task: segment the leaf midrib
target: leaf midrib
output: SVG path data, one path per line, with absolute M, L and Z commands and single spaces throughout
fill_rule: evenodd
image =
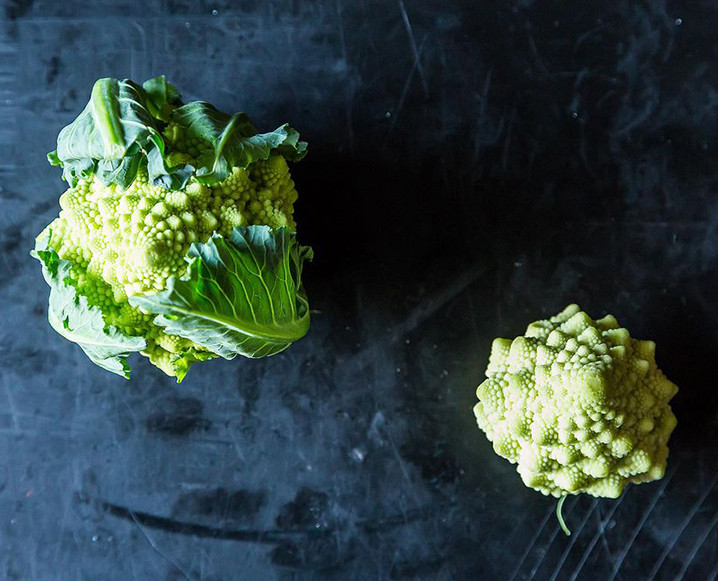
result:
M 218 315 L 213 316 L 208 313 L 201 311 L 195 311 L 174 306 L 168 307 L 168 314 L 175 312 L 213 322 L 224 326 L 255 339 L 270 341 L 276 343 L 293 342 L 304 336 L 305 333 L 299 333 L 294 335 L 282 334 L 269 334 L 260 332 L 254 325 L 248 324 L 245 328 L 239 327 L 231 322 L 234 320 Z M 307 314 L 300 319 L 296 319 L 296 323 L 290 323 L 281 327 L 284 328 L 297 328 L 298 332 L 303 328 L 298 323 L 304 323 L 308 318 Z M 254 329 L 252 332 L 248 329 Z

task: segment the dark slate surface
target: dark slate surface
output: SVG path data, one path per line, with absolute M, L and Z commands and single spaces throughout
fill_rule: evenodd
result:
M 4 0 L 0 51 L 0 380 L 0 578 L 10 580 L 352 580 L 715 579 L 718 574 L 718 414 L 716 390 L 718 217 L 718 83 L 715 3 L 620 0 L 610 3 L 340 0 L 310 3 L 295 1 L 95 0 Z M 305 277 L 316 314 L 310 335 L 284 354 L 262 361 L 214 362 L 194 369 L 179 387 L 138 357 L 132 382 L 94 368 L 77 347 L 59 338 L 45 322 L 47 288 L 28 252 L 35 234 L 55 215 L 62 182 L 44 158 L 58 131 L 80 111 L 97 76 L 143 79 L 165 72 L 189 98 L 205 98 L 227 109 L 245 109 L 264 129 L 289 119 L 311 143 L 311 155 L 293 171 L 302 195 L 297 207 L 301 238 L 317 251 Z M 472 416 L 475 387 L 482 378 L 491 337 L 519 333 L 530 320 L 552 314 L 574 300 L 596 317 L 611 312 L 638 337 L 656 339 L 661 368 L 682 388 L 673 405 L 679 420 L 666 479 L 629 489 L 619 501 L 570 498 L 564 510 L 575 535 L 565 538 L 553 517 L 554 501 L 524 487 L 511 464 L 495 456 Z

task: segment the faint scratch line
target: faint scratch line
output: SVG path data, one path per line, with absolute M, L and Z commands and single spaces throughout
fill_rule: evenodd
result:
M 625 497 L 625 493 L 618 501 L 614 503 L 604 519 L 598 521 L 599 526 L 598 530 L 585 550 L 574 571 L 568 581 L 576 581 L 579 574 L 598 541 L 603 535 L 606 526 L 611 519 L 621 503 L 622 499 Z
M 141 45 L 140 50 L 141 51 L 140 60 L 144 61 L 147 54 L 146 32 L 143 26 L 137 21 L 135 19 L 132 23 L 134 29 L 138 31 Z M 136 78 L 144 75 L 139 73 L 136 66 L 135 51 L 135 47 L 134 43 L 131 43 L 130 50 L 130 69 L 132 78 Z
M 72 495 L 71 494 L 68 502 L 64 503 L 64 508 L 62 518 L 60 522 L 59 529 L 61 535 L 66 524 L 71 505 L 70 499 L 71 501 Z M 58 543 L 56 552 L 53 561 L 57 562 L 58 570 L 62 564 L 59 562 L 61 558 L 62 543 Z M 77 461 L 73 460 L 70 467 L 72 472 L 76 479 L 78 470 L 77 469 Z
M 529 35 L 528 37 L 529 41 L 529 45 L 532 53 L 535 58 L 537 66 L 543 74 L 550 74 L 549 70 L 544 63 L 544 62 L 538 51 L 533 35 Z
M 231 444 L 236 453 L 238 457 L 242 462 L 246 462 L 246 459 L 244 455 L 239 442 L 240 438 L 239 434 L 236 433 L 234 425 L 230 424 L 229 431 L 228 429 L 231 440 Z
M 661 554 L 651 570 L 649 574 L 649 580 L 653 579 L 660 569 L 663 563 L 672 550 L 676 543 L 701 506 L 718 482 L 718 471 L 713 478 L 710 484 L 692 507 L 686 517 L 682 522 L 676 534 L 672 536 L 671 541 Z
M 484 267 L 475 267 L 466 270 L 436 295 L 428 300 L 422 301 L 421 305 L 411 313 L 404 323 L 400 325 L 394 330 L 396 334 L 394 338 L 398 338 L 414 330 L 423 322 L 434 314 L 442 307 L 454 299 L 476 281 L 480 278 L 484 271 Z
M 710 573 L 709 576 L 708 581 L 715 581 L 718 577 L 718 562 L 716 565 Z
M 598 500 L 594 498 L 591 508 L 585 512 L 586 514 L 579 526 L 577 530 L 574 531 L 555 568 L 549 581 L 556 581 L 561 570 L 576 541 L 580 536 L 581 531 L 584 529 L 589 519 L 596 509 L 598 505 Z
M 508 581 L 513 581 L 520 570 L 524 562 L 546 525 L 549 519 L 554 512 L 554 508 L 552 505 L 548 510 L 539 527 L 530 540 L 523 552 L 519 560 L 517 565 Z
M 18 422 L 16 409 L 14 404 L 14 400 L 10 389 L 9 388 L 5 377 L 3 375 L 3 387 L 7 398 L 12 420 L 13 428 L 14 433 L 19 434 L 21 430 Z
M 152 549 L 178 570 L 187 581 L 192 581 L 192 580 L 177 561 L 160 549 L 152 538 L 142 526 L 132 511 L 129 511 L 129 514 L 136 525 L 148 542 Z
M 617 129 L 612 132 L 612 137 L 617 138 L 630 132 L 637 127 L 643 124 L 651 115 L 655 111 L 657 104 L 649 101 L 644 104 L 643 110 L 638 115 L 634 116 L 633 120 L 625 124 L 624 126 Z
M 696 556 L 698 552 L 718 523 L 718 512 L 717 512 L 704 531 L 696 541 L 690 551 L 687 558 L 684 561 L 683 565 L 675 578 L 676 581 L 682 580 Z
M 383 147 L 386 148 L 390 137 L 392 134 L 400 112 L 403 108 L 408 91 L 415 72 L 417 71 L 417 63 L 415 60 L 410 70 L 404 85 L 390 124 L 389 129 L 385 138 Z M 419 47 L 419 52 L 421 53 L 423 49 L 423 40 L 422 43 Z
M 412 311 L 403 322 L 396 325 L 388 331 L 388 337 L 380 341 L 374 341 L 371 346 L 365 348 L 356 355 L 354 359 L 361 365 L 366 361 L 372 361 L 377 350 L 387 347 L 387 343 L 393 342 L 418 328 L 421 324 L 432 316 L 441 308 L 457 297 L 482 276 L 485 269 L 477 266 L 464 271 L 435 295 L 422 301 L 421 305 Z
M 404 459 L 401 456 L 398 448 L 392 434 L 388 433 L 387 435 L 391 443 L 394 454 L 400 467 L 401 471 L 414 498 L 417 507 L 421 506 L 421 502 L 416 490 L 415 486 L 406 467 Z
M 677 463 L 673 468 L 669 476 L 664 479 L 656 493 L 652 499 L 648 507 L 635 527 L 632 532 L 628 542 L 619 555 L 614 565 L 610 579 L 607 581 L 613 581 L 617 575 L 627 555 L 640 532 L 646 523 L 648 519 L 673 476 L 676 473 Z
M 602 547 L 605 551 L 607 556 L 608 556 L 609 562 L 613 561 L 615 557 L 613 552 L 608 544 L 607 540 L 607 536 L 604 528 L 604 534 L 600 534 L 600 539 Z
M 403 0 L 399 0 L 399 7 L 401 11 L 403 21 L 409 37 L 411 49 L 415 60 L 415 64 L 421 80 L 425 95 L 428 96 L 428 85 L 420 60 L 420 54 L 409 18 L 404 4 Z
M 338 20 L 338 25 L 340 36 L 340 44 L 343 58 L 346 64 L 348 64 L 348 57 L 345 34 L 344 28 L 343 15 L 343 9 L 342 0 L 336 0 Z

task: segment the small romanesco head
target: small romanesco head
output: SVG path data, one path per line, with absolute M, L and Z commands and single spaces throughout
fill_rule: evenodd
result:
M 172 376 L 177 374 L 177 365 L 185 365 L 178 357 L 202 360 L 212 356 L 209 352 L 185 339 L 168 335 L 152 322 L 154 316 L 145 314 L 129 304 L 126 297 L 165 290 L 169 276 L 182 277 L 187 267 L 185 257 L 192 242 L 206 242 L 214 232 L 228 237 L 235 227 L 257 225 L 295 229 L 292 206 L 298 197 L 286 161 L 281 155 L 273 154 L 268 159 L 255 162 L 245 170 L 235 167 L 226 179 L 212 186 L 203 185 L 192 179 L 182 190 L 170 190 L 150 183 L 145 169 L 141 169 L 132 183 L 124 190 L 116 184 L 105 185 L 95 176 L 87 180 L 81 179 L 60 197 L 61 212 L 39 237 L 50 236 L 50 245 L 60 257 L 72 264 L 72 283 L 90 304 L 101 307 L 107 324 L 115 326 L 126 335 L 146 337 L 149 346 L 143 353 L 156 365 Z
M 524 335 L 512 340 L 494 339 L 485 380 L 476 390 L 479 401 L 474 410 L 479 426 L 493 443 L 495 452 L 515 464 L 526 486 L 556 497 L 584 492 L 596 497 L 618 498 L 626 484 L 651 481 L 664 477 L 668 451 L 667 442 L 677 422 L 668 402 L 678 391 L 656 366 L 654 342 L 636 340 L 610 315 L 595 321 L 575 305 L 570 305 L 557 316 L 530 324 Z

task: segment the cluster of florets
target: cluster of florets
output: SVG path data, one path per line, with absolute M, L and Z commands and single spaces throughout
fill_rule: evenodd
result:
M 194 347 L 199 355 L 206 350 L 185 339 L 168 335 L 152 323 L 152 318 L 129 304 L 126 297 L 165 290 L 168 277 L 183 275 L 187 265 L 185 257 L 192 242 L 206 242 L 214 231 L 227 237 L 236 226 L 267 225 L 273 228 L 284 226 L 294 229 L 293 205 L 298 195 L 283 156 L 274 154 L 266 160 L 255 162 L 246 169 L 234 168 L 228 178 L 209 187 L 193 179 L 181 190 L 170 190 L 149 183 L 146 171 L 141 170 L 127 190 L 114 184 L 104 185 L 96 178 L 81 180 L 61 195 L 61 214 L 48 226 L 44 235 L 50 234 L 50 244 L 61 258 L 72 263 L 73 284 L 91 305 L 101 306 L 107 325 L 114 325 L 126 334 L 146 337 L 149 343 L 144 354 L 165 371 L 177 354 Z
M 525 335 L 512 340 L 496 339 L 493 343 L 486 379 L 477 390 L 479 402 L 474 409 L 478 424 L 492 442 L 496 453 L 518 465 L 518 471 L 526 485 L 553 496 L 584 492 L 599 497 L 618 497 L 626 484 L 656 480 L 664 475 L 668 451 L 667 442 L 677 422 L 668 403 L 678 389 L 656 366 L 654 342 L 633 340 L 611 315 L 595 321 L 573 304 L 555 317 L 530 324 Z

